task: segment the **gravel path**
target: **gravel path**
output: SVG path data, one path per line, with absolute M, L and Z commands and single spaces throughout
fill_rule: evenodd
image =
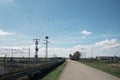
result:
M 88 66 L 83 64 L 76 61 L 68 60 L 68 62 L 64 70 L 59 79 L 60 80 L 120 80 L 120 78 L 118 78 L 116 77 L 101 71 Z

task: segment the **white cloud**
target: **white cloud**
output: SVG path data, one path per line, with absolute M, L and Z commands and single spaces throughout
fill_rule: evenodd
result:
M 97 47 L 101 47 L 101 49 L 106 50 L 112 49 L 115 48 L 120 47 L 120 45 L 117 41 L 117 39 L 112 39 L 110 40 L 106 39 L 106 40 L 98 42 L 95 43 L 96 48 Z
M 16 33 L 13 32 L 8 32 L 1 30 L 0 31 L 0 36 L 12 35 Z
M 78 45 L 74 47 L 76 50 L 79 50 L 83 52 L 83 53 L 86 52 L 87 53 L 87 57 L 88 57 L 95 56 L 93 57 L 98 56 L 114 56 L 115 55 L 120 56 L 120 54 L 117 53 L 120 52 L 120 43 L 116 40 L 118 39 L 110 39 L 112 40 L 105 39 L 107 40 L 100 41 L 93 44 L 87 45 Z M 93 51 L 93 55 L 92 53 Z
M 4 46 L 0 47 L 0 56 L 5 57 L 3 56 L 7 55 L 7 57 L 11 57 L 12 50 L 13 48 L 13 53 L 14 57 L 24 57 L 22 56 L 27 57 L 28 57 L 29 53 L 28 48 L 30 47 L 2 47 Z M 59 57 L 69 57 L 70 52 L 72 55 L 75 51 L 75 49 L 67 48 L 48 48 L 48 56 L 50 57 L 54 57 L 52 56 L 57 55 Z M 40 48 L 39 49 L 38 56 L 41 57 L 45 57 L 45 48 L 38 47 Z M 31 52 L 30 56 L 33 57 L 34 57 L 35 53 L 35 46 L 32 45 L 30 48 L 30 52 Z
M 81 51 L 85 51 L 89 48 L 91 47 L 88 45 L 76 45 L 78 46 L 74 46 L 74 49 Z
M 82 32 L 81 30 L 81 34 L 88 35 L 89 35 L 93 33 L 86 30 L 83 30 Z
M 57 55 L 59 57 L 69 57 L 69 54 L 73 54 L 74 52 L 79 51 L 83 53 L 83 54 L 82 58 L 83 57 L 85 56 L 84 53 L 86 53 L 86 58 L 87 57 L 91 57 L 93 55 L 94 57 L 97 56 L 107 56 L 105 55 L 111 56 L 112 54 L 112 56 L 119 52 L 120 52 L 120 43 L 118 43 L 117 39 L 110 39 L 112 40 L 105 39 L 107 40 L 100 41 L 93 44 L 87 45 L 78 45 L 72 48 L 63 48 L 49 47 L 48 50 L 48 56 L 50 57 L 54 57 L 52 56 Z M 31 57 L 34 57 L 35 53 L 35 45 L 31 45 L 31 46 L 26 46 L 28 47 L 23 46 L 19 47 L 21 46 L 17 47 L 0 47 L 0 56 L 5 56 L 7 53 L 9 58 L 10 56 L 11 58 L 11 50 L 14 49 L 14 57 L 17 56 L 21 57 L 25 56 L 23 57 L 28 57 L 29 54 L 28 51 L 29 53 L 28 48 L 30 47 Z M 41 46 L 39 46 L 39 50 L 38 55 L 40 57 L 44 57 L 45 55 L 45 48 Z M 93 53 L 92 55 L 91 53 L 92 51 Z M 119 55 L 118 53 L 117 55 Z

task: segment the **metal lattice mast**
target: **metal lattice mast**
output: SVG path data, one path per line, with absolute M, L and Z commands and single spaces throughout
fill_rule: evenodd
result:
M 40 39 L 33 39 L 34 42 L 35 40 L 35 61 L 39 60 L 38 59 L 38 50 L 39 52 L 38 46 Z

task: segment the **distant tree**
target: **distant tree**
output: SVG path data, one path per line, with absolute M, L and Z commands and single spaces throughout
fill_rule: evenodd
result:
M 82 54 L 78 51 L 76 51 L 73 56 L 74 56 L 74 60 L 79 60 L 79 59 L 81 55 Z
M 72 59 L 72 54 L 69 54 L 69 58 Z
M 79 60 L 80 58 L 82 53 L 81 53 L 78 51 L 76 51 L 73 55 L 71 54 L 69 55 L 70 59 L 75 60 Z

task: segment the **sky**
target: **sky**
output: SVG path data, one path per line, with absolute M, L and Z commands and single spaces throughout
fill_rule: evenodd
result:
M 0 56 L 5 56 L 6 54 L 11 57 L 11 49 L 15 49 L 14 54 L 16 56 L 28 56 L 27 52 L 29 47 L 31 48 L 31 56 L 34 56 L 34 43 L 33 39 L 37 38 L 40 39 L 39 46 L 39 54 L 38 54 L 40 57 L 45 55 L 45 49 L 44 40 L 45 36 L 49 36 L 49 56 L 69 57 L 69 54 L 73 54 L 75 51 L 79 51 L 83 53 L 82 57 L 109 56 L 113 56 L 115 55 L 120 56 L 120 4 L 120 0 L 0 0 Z

